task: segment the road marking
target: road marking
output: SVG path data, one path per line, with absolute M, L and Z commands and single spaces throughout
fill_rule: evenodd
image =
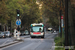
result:
M 31 49 L 34 50 L 42 43 L 40 43 L 36 44 L 38 43 L 36 43 L 34 47 L 34 48 Z
M 34 50 L 42 43 L 40 42 L 36 43 L 32 42 L 32 43 L 26 46 L 25 46 L 19 50 Z
M 35 43 L 32 43 L 20 49 L 21 50 L 25 50 L 25 48 L 29 48 L 28 47 L 33 45 Z
M 6 49 L 7 48 L 11 47 L 15 45 L 17 45 L 21 43 L 22 43 L 24 42 L 20 42 L 9 46 L 3 47 L 5 48 L 0 48 L 2 50 Z
M 9 39 L 2 44 L 3 46 L 8 40 L 9 42 Z
M 52 50 L 56 50 L 55 49 L 54 45 L 55 47 L 55 42 L 53 42 L 53 44 L 51 48 Z
M 57 33 L 52 33 L 55 34 L 59 34 Z
M 11 39 L 7 39 L 1 46 L 5 44 L 6 44 L 7 41 L 13 41 Z

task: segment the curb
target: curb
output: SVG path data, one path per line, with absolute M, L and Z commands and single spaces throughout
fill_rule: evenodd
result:
M 0 45 L 0 49 L 1 48 L 12 45 L 13 44 L 17 43 L 22 42 L 22 40 L 20 41 L 16 41 L 8 43 L 4 45 Z

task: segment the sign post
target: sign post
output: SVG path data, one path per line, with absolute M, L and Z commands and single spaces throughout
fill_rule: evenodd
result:
M 63 27 L 63 16 L 61 16 L 61 27 Z
M 17 40 L 21 40 L 20 37 L 20 30 L 19 26 L 21 25 L 21 19 L 19 19 L 20 14 L 19 16 L 20 12 L 20 11 L 21 10 L 17 9 L 17 18 L 16 23 L 18 32 L 16 33 L 17 37 Z
M 16 25 L 18 26 L 17 29 L 19 32 L 20 30 L 19 25 L 21 25 L 21 20 L 19 18 L 20 14 L 19 16 L 20 12 L 20 10 L 19 9 L 15 10 L 17 11 L 17 16 Z

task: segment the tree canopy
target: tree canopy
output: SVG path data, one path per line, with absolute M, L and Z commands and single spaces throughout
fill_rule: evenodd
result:
M 49 19 L 48 22 L 50 25 L 51 26 L 57 26 L 58 28 L 59 24 L 59 18 L 60 16 L 59 15 L 60 11 L 59 13 L 60 7 L 60 1 L 58 0 L 42 0 L 39 2 L 43 4 L 42 11 L 43 12 L 42 15 L 43 15 Z
M 13 28 L 16 24 L 15 21 L 16 23 L 17 16 L 16 9 L 19 9 L 20 11 L 20 18 L 22 22 L 22 24 L 21 25 L 25 27 L 28 27 L 31 23 L 38 22 L 36 23 L 41 22 L 43 21 L 40 21 L 41 17 L 40 19 L 41 14 L 40 16 L 39 6 L 36 4 L 36 0 L 10 0 L 12 1 L 8 0 L 3 0 L 1 1 L 0 2 L 0 22 L 1 24 L 5 24 L 9 26 L 10 24 L 10 23 L 7 22 L 11 22 L 11 27 Z

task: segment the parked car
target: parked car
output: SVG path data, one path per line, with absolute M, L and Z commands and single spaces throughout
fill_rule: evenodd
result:
M 22 31 L 21 34 L 22 35 L 28 35 L 29 34 L 28 30 L 24 30 L 26 31 Z
M 11 35 L 10 31 L 5 31 L 6 38 L 7 37 L 11 37 Z
M 25 35 L 24 31 L 23 33 L 22 31 L 20 35 Z
M 25 30 L 24 33 L 26 35 L 30 34 L 29 33 L 28 30 Z
M 0 32 L 0 37 L 2 38 L 6 38 L 6 36 L 4 32 Z
M 54 33 L 56 33 L 56 30 L 54 30 Z

